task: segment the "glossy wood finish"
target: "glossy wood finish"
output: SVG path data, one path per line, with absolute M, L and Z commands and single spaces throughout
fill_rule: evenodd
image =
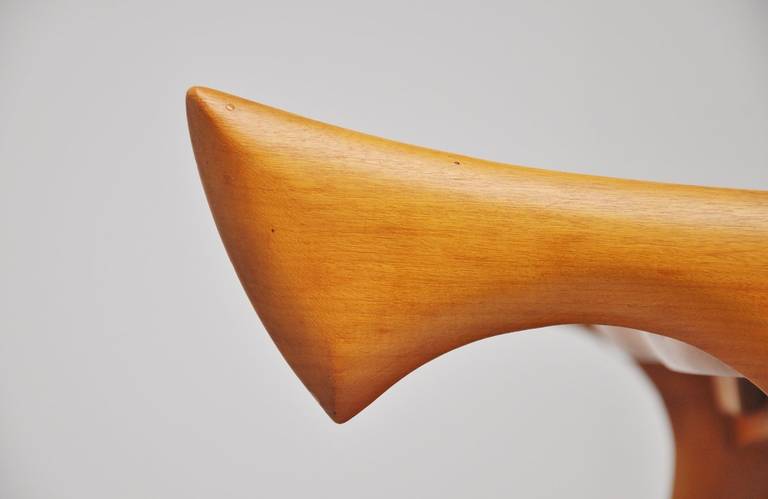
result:
M 767 192 L 673 185 L 563 173 L 506 165 L 393 142 L 314 121 L 209 89 L 193 88 L 187 94 L 187 112 L 196 159 L 216 224 L 239 277 L 260 318 L 289 364 L 333 419 L 340 423 L 355 415 L 400 378 L 444 352 L 492 335 L 555 324 L 573 323 L 618 325 L 666 335 L 694 345 L 722 360 L 765 390 L 768 386 L 768 196 Z

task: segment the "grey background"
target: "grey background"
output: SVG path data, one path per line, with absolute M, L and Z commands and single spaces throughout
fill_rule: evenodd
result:
M 186 129 L 182 96 L 191 84 L 207 85 L 336 124 L 400 140 L 501 161 L 596 174 L 739 187 L 768 189 L 768 1 L 406 2 L 52 2 L 0 0 L 0 499 L 335 497 L 652 499 L 668 495 L 673 455 L 670 431 L 656 392 L 632 365 L 569 326 L 497 337 L 457 350 L 416 371 L 345 426 L 332 424 L 280 358 L 242 292 L 215 231 L 197 176 Z

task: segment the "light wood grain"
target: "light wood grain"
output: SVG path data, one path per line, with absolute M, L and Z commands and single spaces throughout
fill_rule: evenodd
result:
M 189 126 L 200 174 L 218 229 L 239 277 L 263 323 L 289 364 L 333 419 L 341 423 L 360 411 L 400 378 L 444 352 L 492 335 L 555 324 L 607 324 L 644 330 L 676 338 L 716 356 L 764 389 L 768 388 L 768 196 L 767 192 L 673 185 L 563 173 L 506 165 L 389 141 L 314 121 L 209 89 L 193 87 L 186 96 Z

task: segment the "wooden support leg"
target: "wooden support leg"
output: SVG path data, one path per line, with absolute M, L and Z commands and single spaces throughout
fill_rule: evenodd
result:
M 641 364 L 643 369 L 658 388 L 667 408 L 674 434 L 676 449 L 676 467 L 673 499 L 768 499 L 768 438 L 754 439 L 748 443 L 738 436 L 744 421 L 753 421 L 764 413 L 740 414 L 734 415 L 724 411 L 719 401 L 713 377 L 675 373 L 657 364 Z

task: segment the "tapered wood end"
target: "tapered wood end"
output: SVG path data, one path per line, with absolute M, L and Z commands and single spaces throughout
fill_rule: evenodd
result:
M 345 207 L 338 189 L 317 190 L 322 183 L 344 186 L 345 166 L 332 156 L 342 130 L 207 88 L 192 87 L 185 97 L 191 138 L 202 182 L 218 229 L 237 274 L 261 320 L 290 366 L 332 419 L 338 423 L 348 421 L 403 375 L 402 366 L 390 363 L 392 351 L 375 347 L 382 338 L 378 318 L 370 316 L 379 296 L 372 295 L 369 283 L 377 281 L 362 259 L 355 263 L 353 239 L 360 236 L 355 214 Z

